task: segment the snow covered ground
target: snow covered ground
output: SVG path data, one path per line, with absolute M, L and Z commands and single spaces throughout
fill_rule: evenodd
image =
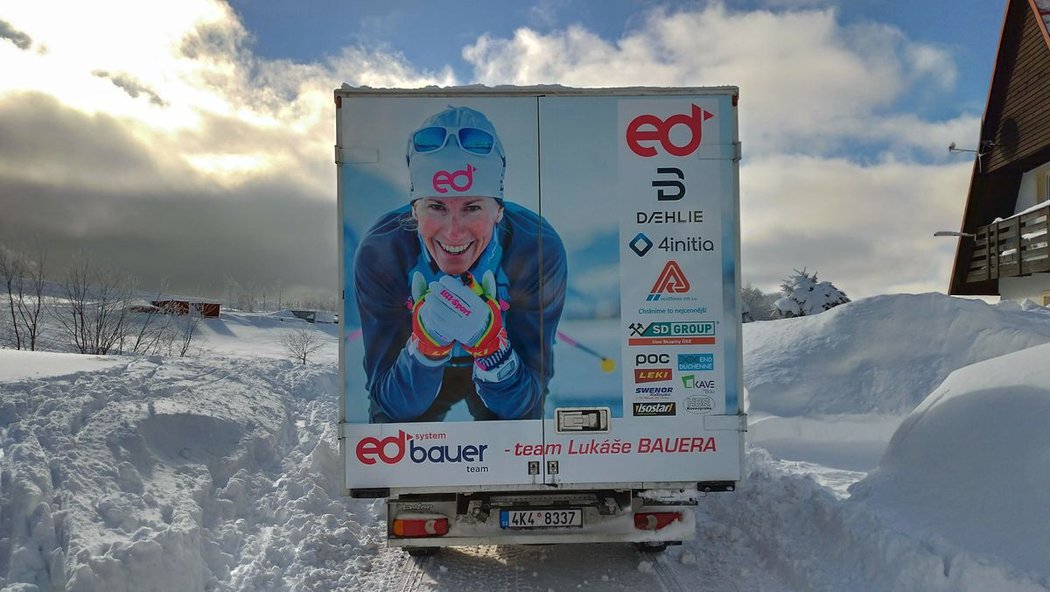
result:
M 1050 311 L 925 294 L 880 296 L 850 303 L 817 316 L 745 325 L 745 381 L 752 395 L 748 481 L 736 492 L 709 495 L 699 506 L 696 539 L 658 556 L 644 556 L 628 545 L 451 548 L 420 562 L 384 545 L 383 503 L 342 498 L 335 425 L 338 399 L 337 338 L 335 325 L 307 325 L 270 315 L 229 314 L 206 322 L 201 356 L 191 358 L 86 356 L 0 351 L 0 591 L 60 590 L 95 591 L 517 590 L 1018 591 L 1050 590 L 1050 337 Z M 318 333 L 327 343 L 305 367 L 288 360 L 279 341 L 286 330 L 303 326 Z

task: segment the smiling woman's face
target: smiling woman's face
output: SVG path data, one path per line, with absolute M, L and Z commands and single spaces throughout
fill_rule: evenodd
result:
M 493 197 L 467 197 L 441 198 L 425 197 L 413 202 L 412 213 L 418 224 L 418 230 L 429 253 L 443 272 L 453 276 L 468 271 L 492 239 L 494 225 L 502 219 L 503 207 Z

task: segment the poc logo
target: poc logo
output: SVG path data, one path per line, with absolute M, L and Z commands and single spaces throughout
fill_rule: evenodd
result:
M 676 416 L 676 402 L 636 403 L 633 403 L 633 416 Z
M 670 355 L 665 353 L 661 354 L 636 354 L 635 366 L 662 364 L 670 364 Z
M 451 172 L 441 170 L 435 173 L 432 179 L 432 184 L 435 191 L 442 194 L 448 193 L 448 186 L 458 192 L 464 192 L 470 189 L 473 184 L 473 173 L 478 169 L 472 165 L 468 164 L 465 169 Z
M 626 131 L 626 140 L 628 148 L 639 156 L 647 158 L 656 156 L 658 152 L 653 144 L 658 142 L 665 152 L 673 156 L 682 157 L 688 156 L 698 149 L 702 141 L 702 123 L 715 115 L 693 104 L 690 113 L 673 115 L 663 120 L 652 114 L 643 114 L 633 119 L 628 125 Z M 671 141 L 671 130 L 676 126 L 684 126 L 689 132 L 689 140 L 680 146 Z

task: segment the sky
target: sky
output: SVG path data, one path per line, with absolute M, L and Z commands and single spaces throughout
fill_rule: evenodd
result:
M 553 0 L 532 2 L 312 1 L 293 4 L 268 0 L 194 0 L 158 4 L 115 0 L 102 3 L 64 5 L 58 20 L 51 5 L 26 1 L 5 3 L 0 10 L 0 241 L 43 252 L 57 269 L 78 252 L 101 264 L 133 272 L 145 288 L 163 284 L 187 294 L 221 296 L 236 290 L 333 295 L 337 289 L 333 90 L 343 83 L 381 87 L 469 84 L 560 84 L 568 86 L 710 86 L 728 84 L 740 86 L 742 280 L 770 292 L 795 269 L 815 271 L 854 298 L 883 293 L 945 291 L 954 253 L 954 239 L 932 238 L 935 230 L 958 230 L 973 161 L 967 153 L 948 154 L 947 144 L 975 145 L 1004 12 L 1004 0 L 907 2 L 895 0 L 762 0 L 678 2 Z

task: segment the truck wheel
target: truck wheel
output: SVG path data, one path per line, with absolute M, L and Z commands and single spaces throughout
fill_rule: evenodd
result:
M 437 552 L 438 548 L 436 547 L 405 547 L 405 551 L 412 557 L 428 557 L 433 555 Z
M 659 553 L 665 551 L 672 543 L 664 541 L 665 542 L 638 542 L 634 543 L 636 549 L 644 553 Z

